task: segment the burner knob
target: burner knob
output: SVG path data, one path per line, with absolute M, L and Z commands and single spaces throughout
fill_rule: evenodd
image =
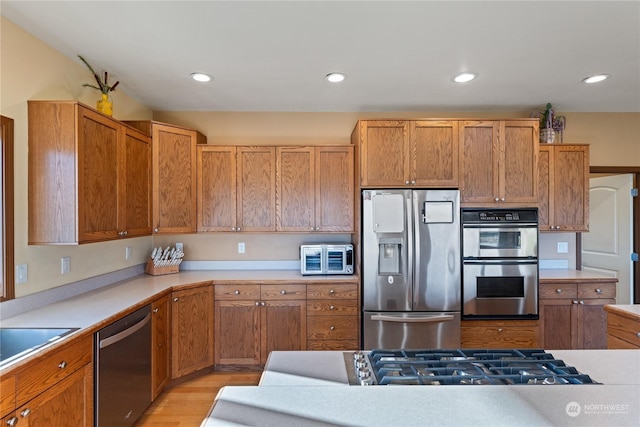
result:
M 361 369 L 361 368 L 365 368 L 366 366 L 367 365 L 365 360 L 363 359 L 359 360 L 356 360 L 355 363 L 356 368 Z
M 365 357 L 363 353 L 361 352 L 354 352 L 353 356 L 354 360 L 364 360 Z
M 359 367 L 357 371 L 358 377 L 361 379 L 367 379 L 371 377 L 371 372 L 369 368 L 365 367 Z

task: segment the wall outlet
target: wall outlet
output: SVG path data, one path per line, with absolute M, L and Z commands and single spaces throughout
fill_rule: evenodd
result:
M 18 283 L 24 283 L 28 281 L 28 269 L 27 264 L 21 264 L 16 266 L 16 273 L 15 282 Z
M 68 256 L 66 256 L 61 258 L 61 274 L 65 274 L 70 272 L 70 257 Z
M 130 246 L 126 246 L 125 253 L 125 258 L 126 260 L 131 259 L 132 255 L 132 247 Z
M 245 244 L 244 242 L 240 242 L 239 244 L 238 242 L 238 253 L 240 254 L 244 254 L 245 252 Z
M 176 243 L 175 246 L 176 251 L 180 252 L 184 252 L 183 243 L 179 242 L 180 243 Z
M 557 253 L 568 253 L 568 242 L 557 242 Z

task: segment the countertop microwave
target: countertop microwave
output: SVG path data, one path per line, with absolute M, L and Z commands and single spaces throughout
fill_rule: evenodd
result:
M 304 275 L 317 275 L 340 274 L 353 274 L 353 266 L 354 262 L 353 249 L 353 245 L 349 244 L 311 244 L 300 246 L 301 272 Z

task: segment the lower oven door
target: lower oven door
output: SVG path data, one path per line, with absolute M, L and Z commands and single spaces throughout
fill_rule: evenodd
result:
M 414 349 L 437 348 L 460 348 L 460 312 L 370 312 L 364 311 L 363 346 L 364 350 L 377 349 Z
M 538 318 L 538 265 L 537 260 L 465 260 L 463 264 L 463 318 L 478 317 L 515 317 Z

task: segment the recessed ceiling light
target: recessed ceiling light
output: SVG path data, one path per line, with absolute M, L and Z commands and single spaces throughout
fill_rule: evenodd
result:
M 346 77 L 346 75 L 342 73 L 334 72 L 326 75 L 325 78 L 328 81 L 332 83 L 338 83 L 344 81 Z
M 468 82 L 476 78 L 476 74 L 470 73 L 463 73 L 458 75 L 453 79 L 453 80 L 458 83 L 463 83 Z
M 191 77 L 195 80 L 199 82 L 208 82 L 214 79 L 213 78 L 213 77 L 207 74 L 203 73 L 196 72 L 191 74 Z
M 598 74 L 586 78 L 581 81 L 584 83 L 590 84 L 594 83 L 597 83 L 605 80 L 611 77 L 607 74 Z

